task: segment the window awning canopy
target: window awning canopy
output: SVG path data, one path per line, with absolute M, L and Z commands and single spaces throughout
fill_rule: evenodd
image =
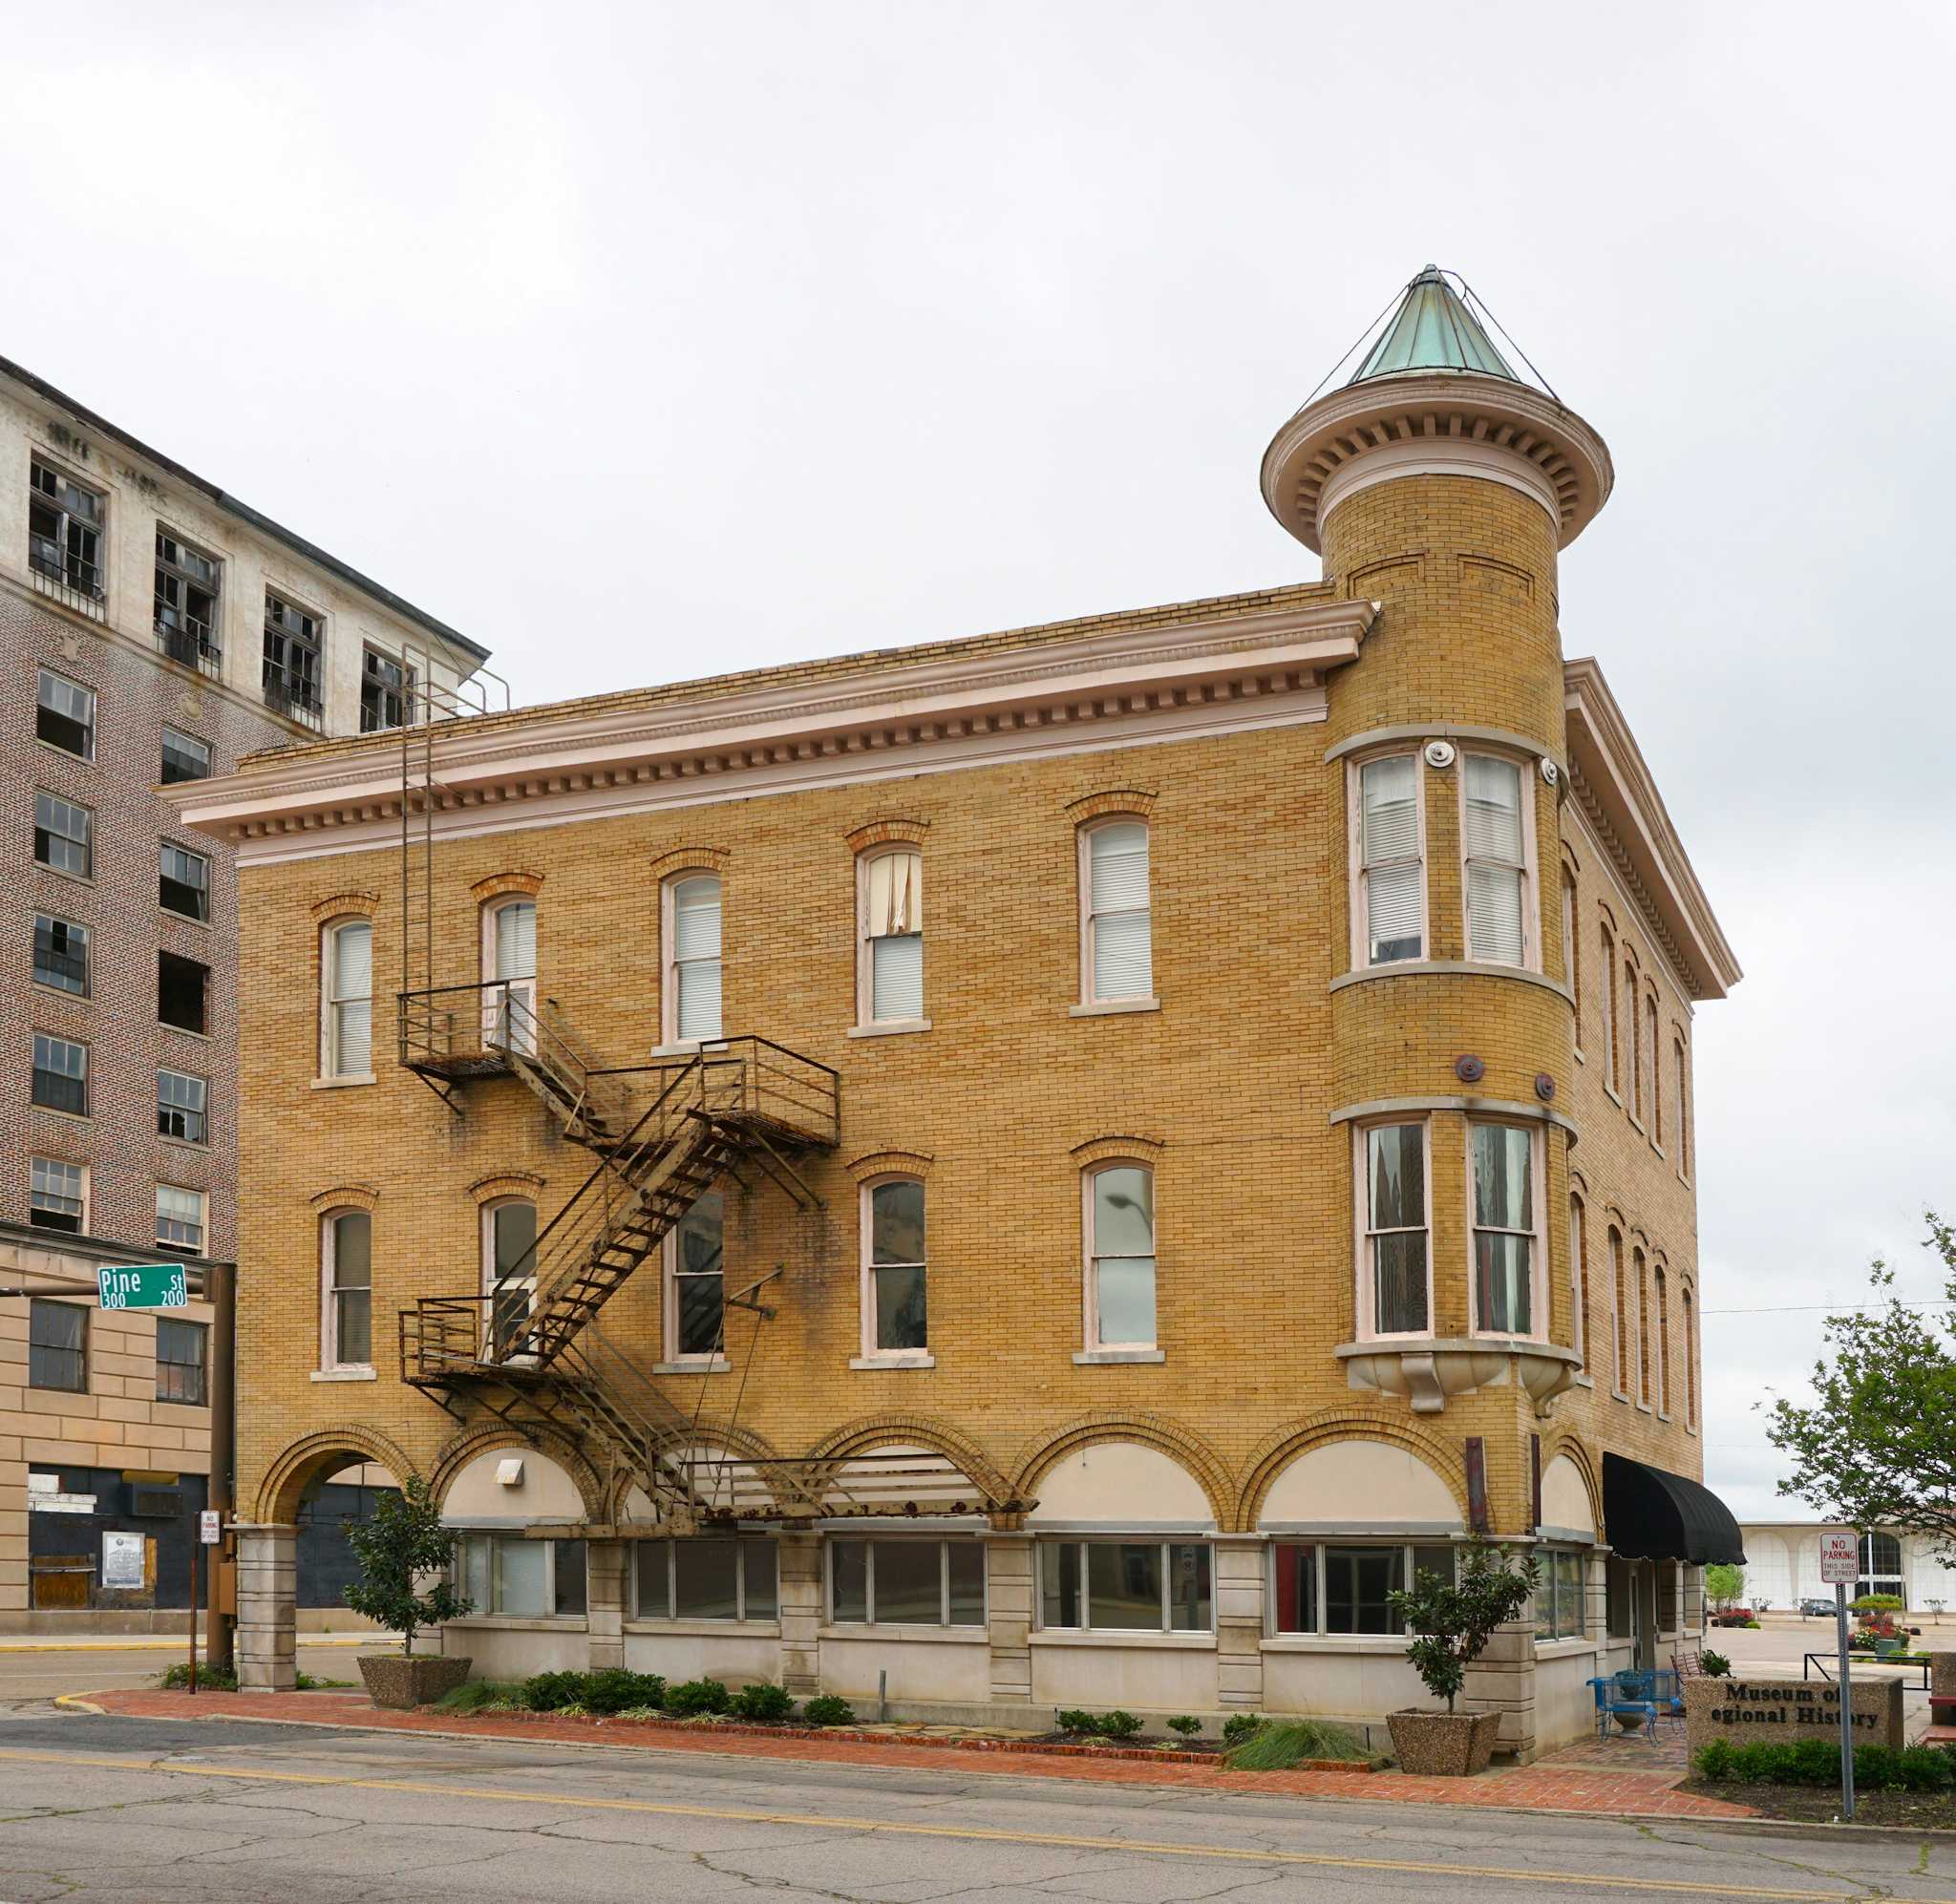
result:
M 1605 1452 L 1603 1467 L 1604 1509 L 1609 1546 L 1624 1557 L 1682 1561 L 1693 1564 L 1746 1564 L 1740 1528 L 1726 1505 L 1697 1481 L 1622 1456 Z

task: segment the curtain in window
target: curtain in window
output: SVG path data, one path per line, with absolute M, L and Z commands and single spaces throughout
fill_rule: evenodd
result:
M 709 1040 L 722 1036 L 722 912 L 720 880 L 712 876 L 681 880 L 673 889 L 673 966 L 677 991 L 673 1035 L 683 1041 Z
M 866 869 L 867 935 L 871 942 L 871 1018 L 877 1022 L 898 1022 L 924 1016 L 924 984 L 922 856 L 915 852 L 882 854 L 868 861 Z
M 1523 956 L 1522 907 L 1522 800 L 1520 769 L 1511 762 L 1470 754 L 1465 761 L 1464 847 L 1467 858 L 1467 919 L 1469 957 L 1477 960 L 1520 965 Z
M 1090 880 L 1090 927 L 1093 997 L 1098 1001 L 1152 996 L 1151 920 L 1149 883 L 1149 834 L 1145 824 L 1123 822 L 1094 829 L 1088 836 Z

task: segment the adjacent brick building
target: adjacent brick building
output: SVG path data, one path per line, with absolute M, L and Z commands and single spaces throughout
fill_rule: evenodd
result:
M 494 1675 L 605 1661 L 891 1698 L 900 1710 L 1030 1716 L 1073 1703 L 1163 1711 L 1304 1710 L 1369 1722 L 1418 1695 L 1385 1596 L 1478 1532 L 1537 1550 L 1543 1591 L 1469 1685 L 1520 1754 L 1585 1728 L 1598 1669 L 1664 1656 L 1697 1618 L 1697 1567 L 1735 1547 L 1732 1519 L 1701 1487 L 1690 1065 L 1693 1014 L 1739 974 L 1601 671 L 1562 655 L 1556 556 L 1607 499 L 1608 453 L 1580 417 L 1516 377 L 1444 278 L 1422 274 L 1356 376 L 1285 425 L 1264 463 L 1270 509 L 1326 564 L 1323 582 L 457 721 L 422 736 L 403 814 L 400 744 L 350 739 L 260 758 L 182 796 L 188 821 L 237 848 L 243 921 L 244 1173 L 241 1655 L 248 1683 L 290 1682 L 293 1515 L 317 1475 L 354 1457 L 431 1480 L 478 1610 L 446 1637 Z M 361 998 L 337 982 L 344 947 L 377 975 Z
M 237 897 L 231 850 L 185 830 L 162 785 L 232 772 L 244 755 L 399 717 L 385 696 L 401 669 L 447 706 L 484 652 L 16 367 L 0 362 L 0 730 L 5 732 L 0 859 L 10 870 L 0 915 L 0 1624 L 125 1623 L 187 1604 L 187 1544 L 209 1472 L 209 1310 L 200 1301 L 176 1318 L 94 1310 L 99 1263 L 185 1260 L 202 1294 L 201 1263 L 233 1259 L 236 1230 Z M 101 1534 L 143 1535 L 144 1585 L 103 1584 Z

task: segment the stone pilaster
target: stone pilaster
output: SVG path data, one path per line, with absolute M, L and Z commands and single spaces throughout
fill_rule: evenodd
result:
M 1535 1690 L 1535 1629 L 1532 1604 L 1520 1618 L 1498 1629 L 1479 1659 L 1468 1668 L 1461 1705 L 1466 1711 L 1500 1711 L 1503 1720 L 1497 1750 L 1526 1763 L 1535 1757 L 1537 1734 Z
M 236 1526 L 238 1621 L 235 1655 L 241 1691 L 287 1691 L 296 1690 L 296 1528 L 290 1525 L 240 1523 Z
M 1218 1704 L 1224 1709 L 1257 1710 L 1264 1700 L 1263 1642 L 1265 1632 L 1265 1561 L 1264 1542 L 1254 1538 L 1220 1536 L 1214 1546 L 1215 1581 L 1218 1645 Z
M 619 1540 L 592 1540 L 586 1543 L 586 1593 L 589 1669 L 596 1670 L 625 1666 L 623 1621 L 627 1613 L 627 1575 L 633 1544 Z
M 986 1543 L 987 1591 L 991 1699 L 1001 1704 L 1028 1704 L 1031 1699 L 1031 1660 L 1030 1640 L 1032 1620 L 1036 1557 L 1031 1538 L 1019 1534 L 994 1536 Z
M 819 1637 L 822 1609 L 822 1549 L 820 1536 L 814 1533 L 782 1533 L 778 1547 L 778 1583 L 781 1673 L 781 1684 L 797 1698 L 809 1697 L 820 1691 Z

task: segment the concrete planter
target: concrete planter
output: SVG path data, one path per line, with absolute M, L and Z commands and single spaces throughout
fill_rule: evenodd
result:
M 467 1657 L 387 1655 L 359 1655 L 358 1661 L 367 1691 L 376 1707 L 405 1711 L 437 1701 L 466 1680 L 473 1661 Z
M 1500 1732 L 1500 1713 L 1452 1713 L 1406 1708 L 1388 1715 L 1388 1726 L 1402 1770 L 1410 1774 L 1433 1776 L 1467 1776 L 1486 1771 Z

